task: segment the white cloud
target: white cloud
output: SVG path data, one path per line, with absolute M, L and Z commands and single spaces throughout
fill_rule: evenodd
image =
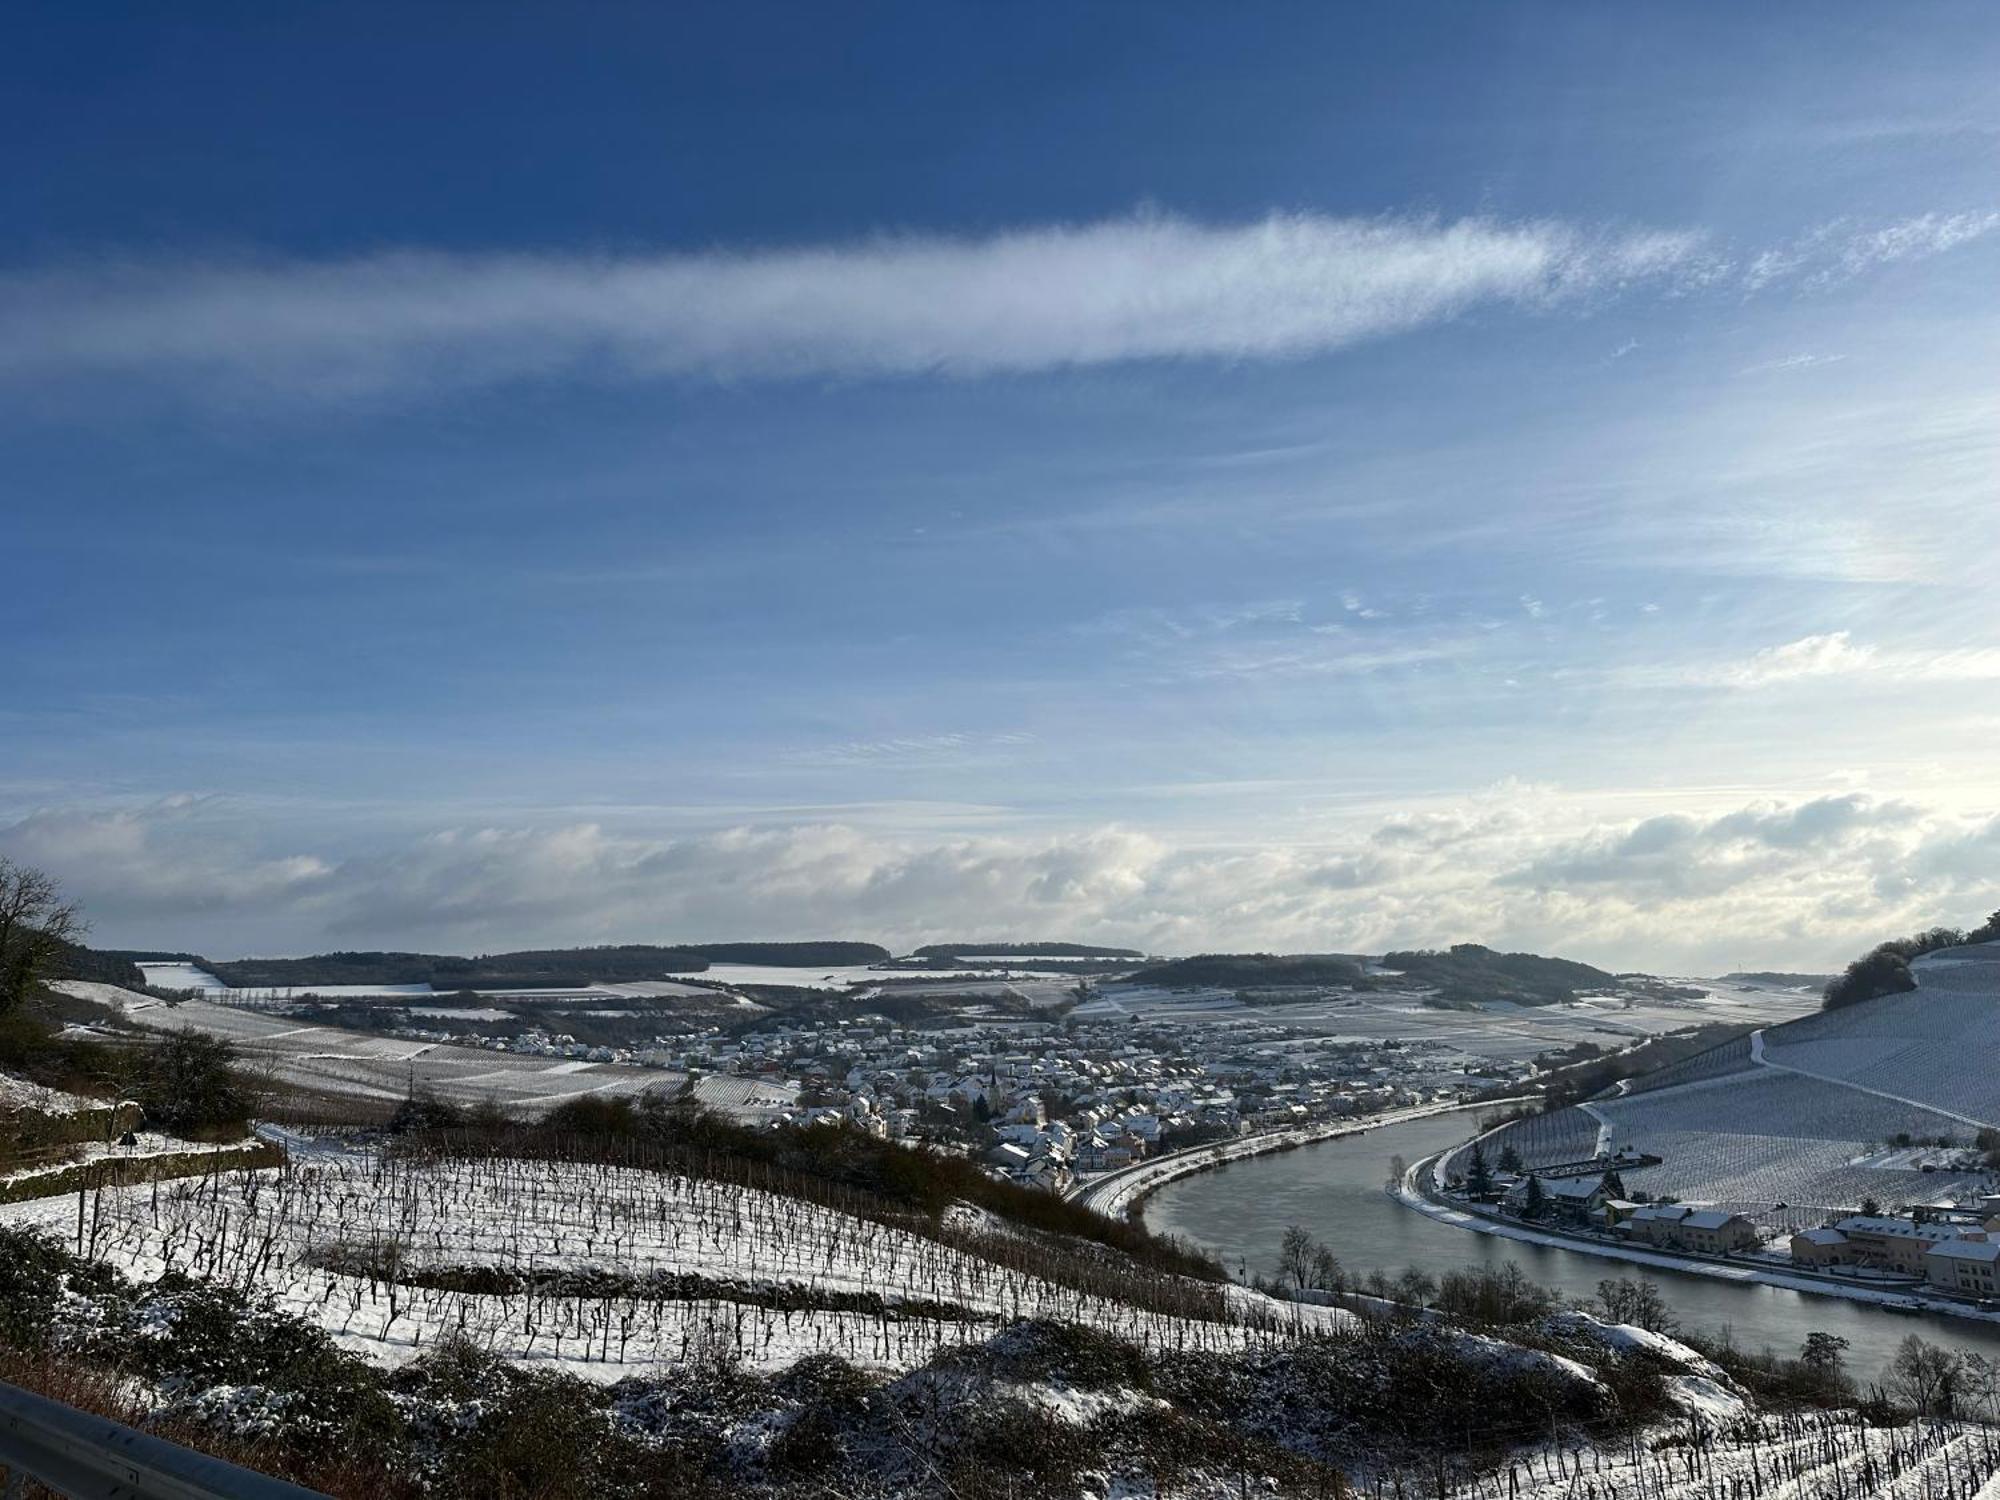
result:
M 1841 248 L 1840 268 L 1852 276 L 1878 265 L 1909 259 L 1920 259 L 1943 253 L 1984 236 L 2000 225 L 2000 212 L 1986 211 L 1951 214 L 1928 213 L 1853 235 Z
M 1851 673 L 1867 669 L 1877 657 L 1874 647 L 1854 644 L 1846 630 L 1803 637 L 1791 642 L 1759 650 L 1746 660 L 1721 669 L 1715 680 L 1733 687 L 1754 687 L 1776 682 Z
M 0 279 L 0 372 L 17 378 L 114 372 L 211 377 L 236 387 L 337 395 L 480 383 L 578 370 L 612 377 L 981 374 L 1154 358 L 1274 359 L 1307 355 L 1444 319 L 1483 303 L 1540 305 L 1669 273 L 1691 254 L 1693 236 L 1661 232 L 1588 232 L 1554 222 L 1435 221 L 1275 214 L 1252 224 L 1210 225 L 1158 214 L 978 237 L 899 236 L 804 248 L 642 255 L 393 253 L 340 261 L 169 265 L 135 262 Z
M 252 831 L 262 822 L 222 803 L 102 811 L 50 809 L 0 831 L 0 851 L 46 866 L 87 904 L 105 944 L 157 944 L 211 955 L 383 946 L 486 951 L 515 946 L 732 937 L 854 936 L 903 945 L 995 932 L 1117 941 L 1166 952 L 1259 949 L 1371 951 L 1468 939 L 1665 972 L 1830 965 L 1905 927 L 1976 920 L 2000 904 L 2000 822 L 1858 793 L 1612 820 L 1551 788 L 1506 784 L 1459 803 L 1376 820 L 1318 845 L 1220 848 L 1177 843 L 1125 828 L 1076 829 L 1048 835 L 896 833 L 825 822 L 727 828 L 667 837 L 598 820 L 544 827 L 467 825 L 418 837 L 379 831 L 346 857 L 266 851 Z
M 1978 647 L 1945 649 L 1885 648 L 1855 641 L 1848 630 L 1814 634 L 1758 650 L 1746 658 L 1664 667 L 1637 667 L 1618 670 L 1616 677 L 1631 686 L 1699 686 L 1748 689 L 1826 678 L 1870 678 L 1881 682 L 1910 684 L 2000 680 L 2000 649 Z
M 1807 353 L 1799 353 L 1767 360 L 1745 367 L 1737 372 L 1740 377 L 1812 368 L 1842 362 L 1848 357 L 1843 354 L 1826 355 Z

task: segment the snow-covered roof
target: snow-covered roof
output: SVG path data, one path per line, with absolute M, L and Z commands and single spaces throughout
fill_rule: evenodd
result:
M 1688 1214 L 1682 1221 L 1686 1227 L 1712 1230 L 1721 1228 L 1743 1216 L 1728 1211 L 1717 1209 L 1705 1209 Z
M 1977 1262 L 2000 1263 L 2000 1242 L 1982 1239 L 1955 1238 L 1940 1242 L 1929 1249 L 1926 1256 L 1936 1256 L 1947 1259 Z
M 1946 1223 L 1931 1222 L 1919 1223 L 1915 1221 L 1887 1216 L 1856 1215 L 1838 1220 L 1836 1227 L 1852 1236 L 1857 1234 L 1890 1237 L 1944 1240 L 1957 1237 L 1961 1231 L 1959 1226 Z

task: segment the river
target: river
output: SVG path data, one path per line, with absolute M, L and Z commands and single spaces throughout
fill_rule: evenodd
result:
M 1434 1274 L 1460 1266 L 1516 1264 L 1529 1279 L 1575 1298 L 1590 1298 L 1605 1277 L 1642 1276 L 1657 1283 L 1685 1329 L 1715 1335 L 1727 1329 L 1738 1346 L 1795 1355 L 1807 1332 L 1818 1329 L 1850 1340 L 1850 1370 L 1863 1383 L 1878 1376 L 1901 1339 L 1915 1331 L 1930 1341 L 2000 1359 L 2000 1329 L 1932 1315 L 1897 1315 L 1857 1302 L 1643 1266 L 1462 1230 L 1403 1207 L 1383 1191 L 1393 1155 L 1413 1162 L 1466 1139 L 1473 1117 L 1451 1113 L 1274 1154 L 1249 1158 L 1166 1184 L 1144 1204 L 1147 1226 L 1182 1237 L 1216 1254 L 1231 1271 L 1274 1273 L 1280 1239 L 1287 1225 L 1299 1224 L 1332 1249 L 1350 1275 L 1416 1266 Z

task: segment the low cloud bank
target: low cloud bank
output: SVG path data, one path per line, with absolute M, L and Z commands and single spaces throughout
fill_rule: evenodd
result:
M 1387 819 L 1329 847 L 1189 848 L 1141 832 L 1112 828 L 1039 836 L 896 837 L 834 823 L 743 827 L 668 837 L 594 823 L 445 829 L 413 840 L 384 835 L 354 855 L 265 847 L 258 820 L 225 799 L 178 799 L 134 809 L 45 809 L 0 830 L 0 852 L 49 868 L 89 905 L 101 943 L 197 949 L 213 955 L 384 946 L 466 951 L 525 945 L 736 937 L 854 936 L 905 945 L 977 932 L 1106 940 L 1169 953 L 1211 949 L 1378 950 L 1469 939 L 1672 973 L 1770 966 L 1822 968 L 1903 927 L 1974 920 L 2000 905 L 2000 817 L 1963 817 L 1912 803 L 1854 794 L 1615 822 L 1595 820 L 1547 790 L 1505 788 L 1453 808 Z

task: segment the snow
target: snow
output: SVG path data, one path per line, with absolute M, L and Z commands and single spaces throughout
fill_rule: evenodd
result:
M 0 1183 L 15 1183 L 31 1178 L 61 1173 L 79 1165 L 110 1159 L 144 1159 L 165 1156 L 194 1155 L 234 1152 L 249 1144 L 244 1141 L 217 1143 L 193 1142 L 153 1132 L 137 1132 L 137 1146 L 125 1147 L 113 1142 L 92 1142 L 78 1145 L 62 1160 L 0 1176 Z
M 192 963 L 183 962 L 137 963 L 146 984 L 157 988 L 182 991 L 225 991 L 229 988 L 221 979 Z
M 832 991 L 842 991 L 887 983 L 915 985 L 919 982 L 982 980 L 995 981 L 1073 977 L 1031 967 L 1004 969 L 901 969 L 861 965 L 824 968 L 724 963 L 711 963 L 708 968 L 688 978 L 730 986 L 781 986 Z
M 912 1369 L 948 1346 L 982 1339 L 1018 1317 L 1084 1323 L 1151 1349 L 1236 1350 L 1338 1325 L 1351 1314 L 1190 1283 L 1190 1295 L 1215 1297 L 1210 1315 L 1154 1311 L 1013 1270 L 962 1248 L 795 1199 L 698 1179 L 586 1164 L 502 1160 L 425 1164 L 322 1151 L 285 1169 L 237 1170 L 195 1180 L 105 1191 L 95 1254 L 140 1280 L 153 1280 L 170 1269 L 271 1292 L 280 1307 L 321 1323 L 345 1346 L 385 1365 L 404 1361 L 456 1329 L 507 1358 L 550 1363 L 600 1381 L 685 1359 L 718 1343 L 759 1368 L 779 1368 L 811 1353 L 831 1353 L 871 1367 Z M 789 1305 L 766 1306 L 733 1297 L 686 1301 L 647 1296 L 630 1284 L 609 1294 L 474 1293 L 428 1288 L 357 1273 L 356 1255 L 379 1266 L 392 1256 L 402 1278 L 483 1268 L 528 1280 L 573 1272 L 646 1280 L 691 1275 L 758 1297 L 789 1291 Z M 69 1204 L 39 1200 L 0 1207 L 0 1221 L 64 1229 Z M 879 1313 L 828 1305 L 858 1293 L 884 1299 Z
M 1659 1165 L 1621 1169 L 1628 1191 L 1709 1202 L 1779 1228 L 1816 1223 L 1865 1199 L 1920 1203 L 1961 1200 L 1987 1187 L 1979 1153 L 1920 1146 L 1890 1153 L 1882 1144 L 1906 1135 L 1919 1144 L 1944 1139 L 1969 1149 L 1978 1130 L 2000 1120 L 2000 1074 L 1985 1063 L 2000 1046 L 2000 944 L 1942 950 L 1913 964 L 1918 990 L 1794 1020 L 1715 1049 L 1589 1103 L 1509 1125 L 1490 1138 L 1487 1155 L 1511 1144 L 1530 1168 L 1627 1147 L 1663 1158 Z
M 1584 1441 L 1560 1441 L 1513 1455 L 1498 1474 L 1482 1477 L 1452 1491 L 1450 1500 L 1576 1500 L 1590 1496 L 1761 1496 L 1763 1500 L 1810 1500 L 1837 1495 L 1856 1500 L 1928 1500 L 1945 1494 L 1977 1494 L 1980 1500 L 1999 1500 L 1990 1431 L 1968 1422 L 1917 1422 L 1899 1427 L 1868 1427 L 1849 1412 L 1715 1422 L 1698 1415 L 1650 1434 L 1648 1440 L 1597 1448 Z
M 1544 1324 L 1552 1330 L 1587 1339 L 1619 1353 L 1644 1352 L 1657 1356 L 1694 1374 L 1719 1382 L 1728 1379 L 1720 1367 L 1689 1346 L 1662 1334 L 1631 1325 L 1609 1323 L 1581 1310 L 1570 1310 L 1552 1315 Z
M 66 1116 L 83 1110 L 107 1107 L 104 1101 L 91 1099 L 46 1087 L 12 1075 L 0 1074 L 0 1113 L 27 1111 L 52 1116 Z
M 331 1094 L 396 1103 L 406 1097 L 412 1084 L 453 1102 L 475 1105 L 491 1098 L 502 1107 L 523 1114 L 542 1111 L 566 1099 L 590 1095 L 635 1095 L 652 1090 L 678 1091 L 685 1074 L 618 1063 L 593 1064 L 566 1057 L 490 1050 L 321 1027 L 195 998 L 175 1003 L 108 984 L 60 980 L 56 987 L 69 994 L 121 1009 L 136 1024 L 166 1029 L 189 1027 L 228 1040 L 253 1068 L 266 1072 L 276 1081 Z M 704 1102 L 754 1118 L 765 1117 L 795 1097 L 795 1090 L 784 1084 L 720 1077 L 698 1081 L 695 1094 Z

